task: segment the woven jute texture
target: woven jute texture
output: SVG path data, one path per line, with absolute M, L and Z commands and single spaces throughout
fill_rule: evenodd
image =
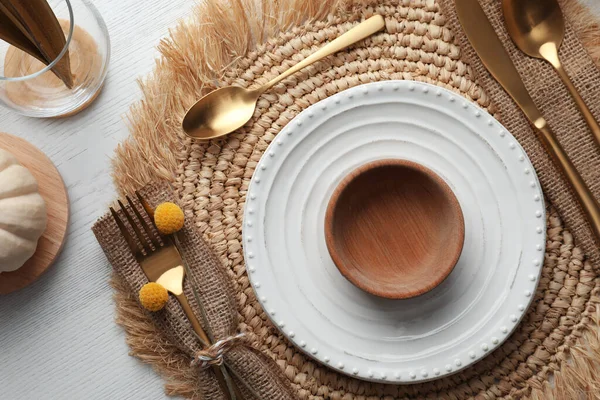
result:
M 231 282 L 211 248 L 200 236 L 190 218 L 178 235 L 178 248 L 190 272 L 184 281 L 184 292 L 195 314 L 212 343 L 232 337 L 237 332 L 238 322 L 234 294 Z M 246 400 L 259 400 L 267 398 L 286 400 L 294 400 L 294 394 L 288 382 L 272 359 L 250 346 L 251 341 L 236 341 L 224 354 L 224 361 L 236 381 L 238 387 Z M 111 213 L 107 213 L 93 227 L 93 231 L 114 270 L 131 293 L 137 293 L 148 281 L 140 265 L 134 256 Z M 153 313 L 147 312 L 145 317 L 151 322 L 158 332 L 190 359 L 202 349 L 202 345 L 196 337 L 191 325 L 174 296 L 170 296 L 168 303 L 164 309 Z M 196 379 L 203 384 L 196 388 L 194 396 L 205 399 L 218 400 L 228 400 L 227 391 L 222 389 L 213 370 L 191 367 L 195 369 Z M 145 186 L 140 192 L 152 207 L 166 201 L 176 201 L 169 186 L 164 183 Z M 118 211 L 121 221 L 128 221 L 122 209 Z M 136 237 L 134 228 L 127 224 L 131 237 Z M 139 210 L 143 210 L 142 205 L 136 202 L 132 205 Z M 143 227 L 138 223 L 138 231 L 143 232 Z M 151 222 L 146 218 L 147 226 L 152 226 Z M 129 214 L 134 214 L 128 204 Z
M 143 83 L 144 100 L 133 106 L 130 116 L 132 136 L 117 151 L 114 173 L 118 188 L 126 193 L 150 181 L 170 180 L 188 217 L 211 245 L 234 283 L 240 331 L 248 333 L 257 349 L 275 360 L 301 399 L 318 398 L 349 399 L 435 398 L 452 399 L 474 398 L 485 399 L 529 397 L 543 399 L 600 398 L 600 344 L 595 307 L 599 300 L 598 271 L 589 260 L 598 261 L 598 255 L 578 207 L 518 109 L 481 66 L 456 23 L 452 0 L 393 0 L 349 2 L 332 0 L 232 1 L 204 0 L 189 21 L 181 24 L 159 47 L 162 54 L 154 74 Z M 257 302 L 246 275 L 241 244 L 242 217 L 247 188 L 257 162 L 279 131 L 303 109 L 333 94 L 358 84 L 389 79 L 411 79 L 440 85 L 474 101 L 498 118 L 518 139 L 534 163 L 548 199 L 548 241 L 542 275 L 533 304 L 517 331 L 499 348 L 482 361 L 453 376 L 423 384 L 400 386 L 368 383 L 344 376 L 310 360 L 290 344 L 273 326 Z M 232 84 L 245 87 L 266 82 L 375 12 L 386 17 L 386 31 L 293 75 L 261 97 L 254 117 L 246 126 L 223 140 L 200 144 L 187 139 L 178 126 L 187 108 L 199 97 L 220 86 Z M 600 194 L 600 158 L 584 123 L 554 72 L 541 61 L 528 59 L 514 49 L 502 27 L 498 1 L 481 0 L 537 102 L 594 193 Z M 129 286 L 116 274 L 114 281 L 119 323 L 125 328 L 133 355 L 153 365 L 167 381 L 167 393 L 194 397 L 203 383 L 189 366 L 184 354 L 142 313 Z M 569 22 L 561 52 L 565 67 L 596 116 L 600 117 L 600 73 L 579 40 L 583 40 L 594 54 L 598 54 L 599 32 L 573 0 L 560 2 Z

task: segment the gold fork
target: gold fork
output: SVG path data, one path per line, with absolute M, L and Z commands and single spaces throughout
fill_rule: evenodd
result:
M 178 250 L 169 238 L 161 236 L 150 228 L 129 196 L 125 196 L 130 208 L 128 210 L 121 200 L 117 200 L 129 224 L 133 229 L 137 240 L 131 235 L 124 222 L 112 206 L 110 210 L 121 232 L 149 281 L 158 283 L 165 287 L 179 301 L 193 328 L 197 335 L 208 345 L 210 341 L 192 310 L 183 291 L 183 282 L 185 275 L 182 258 Z M 141 225 L 147 236 L 142 233 L 139 227 Z
M 126 207 L 120 199 L 118 204 L 135 234 L 135 239 L 130 233 L 125 223 L 112 206 L 110 211 L 127 243 L 149 281 L 159 283 L 175 296 L 180 304 L 204 347 L 210 346 L 211 342 L 194 313 L 183 290 L 183 283 L 185 276 L 184 262 L 174 242 L 170 237 L 160 235 L 156 229 L 151 229 L 129 196 L 125 196 L 130 209 Z M 230 395 L 232 399 L 241 398 L 232 381 L 231 386 L 226 382 L 225 371 L 217 366 L 212 366 L 221 385 Z M 153 221 L 154 210 L 140 194 L 136 192 L 137 197 L 149 219 Z M 146 235 L 140 230 L 139 225 L 143 229 Z

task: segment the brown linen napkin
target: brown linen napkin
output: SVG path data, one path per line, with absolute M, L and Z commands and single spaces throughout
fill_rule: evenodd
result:
M 600 153 L 596 146 L 591 133 L 565 87 L 554 70 L 547 62 L 529 57 L 516 48 L 508 35 L 504 23 L 500 0 L 479 0 L 489 19 L 508 52 L 532 97 L 578 170 L 596 198 L 600 200 Z M 489 73 L 470 44 L 458 20 L 455 7 L 455 0 L 440 0 L 441 11 L 447 19 L 447 26 L 454 32 L 456 44 L 460 47 L 463 57 L 477 76 L 477 81 L 484 89 L 498 112 L 496 116 L 517 139 L 530 157 L 543 187 L 547 199 L 556 207 L 575 238 L 578 245 L 582 247 L 595 268 L 600 267 L 600 252 L 584 215 L 566 182 L 545 151 L 521 111 L 508 95 Z M 583 98 L 596 118 L 600 119 L 600 72 L 584 48 L 567 20 L 564 40 L 560 52 L 564 67 Z
M 191 273 L 184 282 L 184 292 L 197 317 L 213 342 L 236 335 L 238 324 L 234 290 L 223 266 L 193 225 L 192 218 L 186 218 L 185 226 L 178 234 L 181 253 Z M 245 399 L 251 400 L 272 399 L 294 399 L 295 395 L 288 380 L 274 361 L 244 341 L 236 343 L 224 354 L 224 360 Z M 109 212 L 96 222 L 92 229 L 99 243 L 116 272 L 129 287 L 132 293 L 137 293 L 148 281 Z M 168 338 L 192 359 L 202 349 L 184 312 L 175 298 L 171 296 L 165 309 L 155 313 L 148 312 L 148 316 Z M 223 392 L 213 371 L 198 368 L 198 378 L 202 384 L 201 399 L 228 399 L 227 395 Z M 177 202 L 171 188 L 166 184 L 153 184 L 141 189 L 140 193 L 153 207 L 165 201 Z M 192 281 L 195 285 L 202 308 L 199 307 L 192 289 Z

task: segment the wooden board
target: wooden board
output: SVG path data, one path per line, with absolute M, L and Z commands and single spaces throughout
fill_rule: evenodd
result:
M 39 241 L 37 249 L 33 256 L 18 270 L 11 272 L 0 272 L 0 294 L 7 294 L 25 287 L 36 279 L 52 265 L 62 249 L 66 236 L 69 219 L 69 203 L 67 191 L 61 176 L 52 162 L 44 153 L 27 141 L 15 136 L 0 132 L 0 148 L 7 150 L 15 156 L 22 165 L 29 169 L 38 182 L 40 194 L 46 202 L 48 217 L 47 227 Z

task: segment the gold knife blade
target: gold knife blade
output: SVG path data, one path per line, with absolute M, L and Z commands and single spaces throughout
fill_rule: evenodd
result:
M 513 63 L 499 38 L 496 34 L 484 11 L 477 0 L 456 0 L 456 7 L 459 20 L 471 44 L 485 66 L 494 78 L 498 81 L 521 108 L 531 123 L 537 126 L 535 122 L 544 117 L 534 103 Z
M 458 18 L 469 41 L 485 66 L 490 73 L 513 99 L 534 127 L 539 138 L 549 154 L 566 179 L 586 216 L 597 243 L 600 244 L 600 206 L 565 152 L 555 135 L 550 129 L 542 114 L 529 94 L 518 72 L 480 4 L 478 0 L 455 0 Z

